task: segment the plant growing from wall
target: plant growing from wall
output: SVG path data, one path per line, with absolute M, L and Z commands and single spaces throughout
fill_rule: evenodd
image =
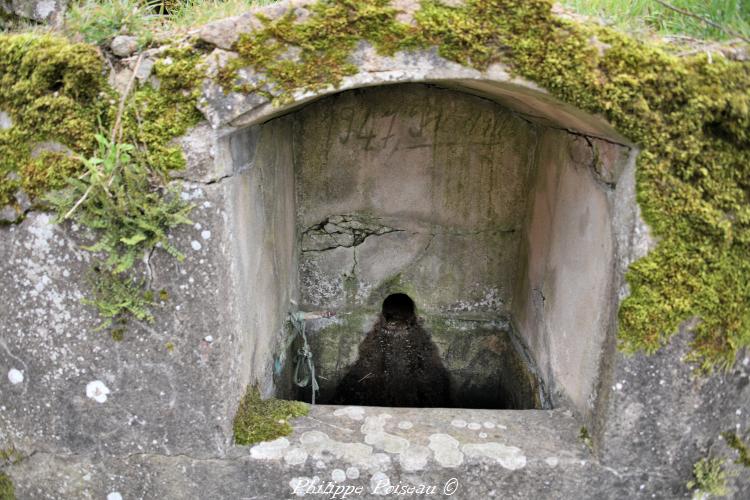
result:
M 129 273 L 137 260 L 158 246 L 180 260 L 185 257 L 167 240 L 168 231 L 178 225 L 191 223 L 187 216 L 192 207 L 180 198 L 178 186 L 168 187 L 160 172 L 150 167 L 133 145 L 116 143 L 97 133 L 98 152 L 90 158 L 79 158 L 84 166 L 83 174 L 68 179 L 68 187 L 49 195 L 47 199 L 58 213 L 57 222 L 71 218 L 80 224 L 96 231 L 97 241 L 84 249 L 105 256 L 95 266 L 90 280 L 94 296 L 84 301 L 96 306 L 105 321 L 101 327 L 109 326 L 114 319 L 128 312 L 140 320 L 154 320 L 148 308 L 152 298 L 149 291 Z M 120 132 L 116 128 L 112 134 L 113 139 Z
M 120 100 L 105 82 L 101 57 L 93 47 L 48 35 L 0 35 L 0 110 L 9 115 L 12 125 L 0 131 L 0 207 L 14 202 L 15 193 L 21 190 L 31 196 L 36 207 L 52 206 L 58 212 L 58 220 L 71 219 L 91 230 L 92 244 L 86 248 L 98 256 L 90 273 L 91 291 L 84 301 L 97 307 L 106 326 L 116 319 L 131 315 L 138 319 L 150 320 L 153 294 L 133 268 L 138 261 L 158 247 L 180 259 L 182 254 L 168 241 L 167 232 L 176 226 L 188 222 L 189 205 L 180 199 L 178 184 L 168 181 L 169 172 L 183 167 L 185 162 L 179 147 L 170 142 L 200 120 L 200 114 L 195 107 L 199 82 L 203 75 L 199 52 L 190 47 L 168 49 L 162 52 L 153 65 L 152 80 L 130 92 L 134 78 Z M 59 144 L 56 151 L 35 152 L 40 144 Z M 110 129 L 105 137 L 101 129 Z
M 699 500 L 707 498 L 711 496 L 724 496 L 728 494 L 727 483 L 728 475 L 724 468 L 724 459 L 714 458 L 703 458 L 694 464 L 693 469 L 693 473 L 694 477 L 686 485 L 688 489 L 694 491 L 693 498 Z
M 750 469 L 750 448 L 747 443 L 740 438 L 735 432 L 728 431 L 721 434 L 729 447 L 737 451 L 738 457 L 734 462 Z

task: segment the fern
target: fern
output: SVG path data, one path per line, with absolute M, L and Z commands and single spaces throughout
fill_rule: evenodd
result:
M 168 231 L 181 224 L 191 224 L 188 215 L 193 206 L 180 199 L 178 186 L 168 186 L 162 174 L 149 167 L 141 153 L 132 145 L 115 143 L 99 133 L 96 137 L 98 148 L 91 158 L 79 158 L 86 170 L 80 177 L 68 179 L 68 187 L 46 197 L 57 212 L 57 223 L 69 218 L 94 231 L 96 241 L 83 249 L 101 255 L 92 280 L 94 298 L 85 302 L 95 305 L 106 320 L 103 326 L 111 324 L 113 318 L 129 313 L 139 319 L 154 320 L 147 308 L 151 301 L 144 298 L 145 283 L 134 280 L 132 269 L 136 261 L 158 246 L 182 261 L 184 255 L 168 241 Z

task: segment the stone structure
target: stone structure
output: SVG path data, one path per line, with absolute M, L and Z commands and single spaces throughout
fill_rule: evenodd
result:
M 441 492 L 456 477 L 459 497 L 560 498 L 685 498 L 693 464 L 710 449 L 728 451 L 718 435 L 723 431 L 748 429 L 750 359 L 741 360 L 733 371 L 695 379 L 681 359 L 686 349 L 687 330 L 656 355 L 625 357 L 615 349 L 617 305 L 627 292 L 622 273 L 650 244 L 633 192 L 637 150 L 602 120 L 556 100 L 531 83 L 515 78 L 499 63 L 482 72 L 444 60 L 431 50 L 382 56 L 363 43 L 351 58 L 360 70 L 336 88 L 297 93 L 289 103 L 274 107 L 264 95 L 224 91 L 207 79 L 199 106 L 207 119 L 179 141 L 188 161 L 182 196 L 194 202 L 193 225 L 174 232 L 173 243 L 188 254 L 182 263 L 156 251 L 141 266 L 151 289 L 169 291 L 152 324 L 131 320 L 121 343 L 96 329 L 99 319 L 83 303 L 88 254 L 78 247 L 88 236 L 74 225 L 52 225 L 50 214 L 31 212 L 21 224 L 0 226 L 0 294 L 5 308 L 0 320 L 0 443 L 11 443 L 29 457 L 8 469 L 20 498 L 287 498 L 310 480 L 363 488 L 362 496 L 375 496 L 386 484 L 435 485 Z M 323 368 L 333 375 L 355 357 L 356 347 L 389 293 L 409 293 L 456 377 L 497 377 L 483 367 L 486 345 L 514 355 L 538 382 L 539 405 L 555 409 L 518 411 L 313 407 L 310 416 L 298 419 L 293 436 L 251 447 L 233 446 L 231 421 L 246 384 L 257 383 L 267 397 L 288 390 L 282 368 L 290 368 L 288 313 L 298 308 L 335 310 L 336 317 L 310 323 L 310 336 Z M 248 15 L 204 28 L 202 37 L 215 45 L 214 64 L 227 60 L 233 29 L 253 29 Z M 737 467 L 729 485 L 736 499 L 750 496 L 747 473 Z M 591 432 L 593 451 L 578 438 L 581 427 Z M 288 6 L 283 2 L 265 11 L 277 16 Z M 336 337 L 338 353 L 325 343 Z
M 65 11 L 68 4 L 67 0 L 1 0 L 0 7 L 7 15 L 15 16 L 40 23 L 51 24 L 59 24 L 62 20 Z

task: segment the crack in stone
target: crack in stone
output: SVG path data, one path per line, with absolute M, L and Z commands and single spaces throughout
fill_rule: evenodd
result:
M 592 138 L 584 135 L 580 135 L 583 137 L 592 153 L 592 160 L 589 168 L 591 171 L 596 182 L 609 190 L 614 190 L 616 187 L 616 182 L 609 182 L 604 180 L 601 170 L 598 168 L 599 164 L 597 151 L 592 141 Z
M 309 227 L 302 232 L 302 252 L 322 252 L 339 248 L 353 248 L 359 246 L 370 236 L 379 236 L 396 232 L 403 232 L 404 230 L 382 225 L 372 218 L 355 215 L 336 215 L 328 217 L 319 223 Z

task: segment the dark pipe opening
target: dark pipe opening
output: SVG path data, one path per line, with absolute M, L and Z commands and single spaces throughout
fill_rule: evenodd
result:
M 415 305 L 413 301 L 408 295 L 401 293 L 396 293 L 388 296 L 384 301 L 382 307 L 382 315 L 386 321 L 408 321 L 415 318 Z

